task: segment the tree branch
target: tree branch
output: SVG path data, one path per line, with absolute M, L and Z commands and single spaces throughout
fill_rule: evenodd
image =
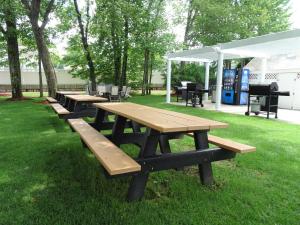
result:
M 86 13 L 87 19 L 85 31 L 85 36 L 87 40 L 88 38 L 88 33 L 90 18 L 90 0 L 87 1 L 87 6 Z
M 83 24 L 82 20 L 82 16 L 79 9 L 78 5 L 77 0 L 74 0 L 74 5 L 77 16 L 78 23 L 81 35 L 82 36 L 82 40 L 83 44 L 86 42 L 87 38 L 85 33 Z
M 21 1 L 25 7 L 27 11 L 30 11 L 31 9 L 31 7 L 28 0 L 21 0 Z
M 55 0 L 51 0 L 48 4 L 44 15 L 42 24 L 40 28 L 42 30 L 44 29 L 47 24 L 49 20 L 49 15 L 51 12 L 54 6 L 54 4 Z
M 2 35 L 6 35 L 7 32 L 5 30 L 1 24 L 0 26 L 0 31 L 4 34 Z

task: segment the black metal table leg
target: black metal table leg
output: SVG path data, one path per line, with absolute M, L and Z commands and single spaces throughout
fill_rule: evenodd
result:
M 159 139 L 159 144 L 161 152 L 162 153 L 171 153 L 171 147 L 170 149 L 169 139 L 167 135 L 161 135 Z
M 60 94 L 56 93 L 55 99 L 59 102 L 59 95 Z
M 125 127 L 127 119 L 128 118 L 123 117 L 118 115 L 119 116 L 116 116 L 114 125 L 112 131 L 112 141 L 118 146 L 120 146 L 119 141 L 119 139 L 121 139 L 124 132 Z
M 106 111 L 102 109 L 98 108 L 97 109 L 96 115 L 94 123 L 90 123 L 90 125 L 94 128 L 99 131 L 101 130 L 101 126 L 103 123 L 105 119 Z
M 132 129 L 134 133 L 141 133 L 141 128 L 139 124 L 134 121 L 131 121 L 131 123 Z
M 72 112 L 74 111 L 75 101 L 73 99 L 69 99 L 68 106 L 67 104 L 67 109 Z
M 66 96 L 61 96 L 60 101 L 61 104 L 66 108 L 68 106 L 69 102 L 70 99 L 65 97 Z
M 75 113 L 80 111 L 82 106 L 81 102 L 76 101 L 74 104 L 74 108 L 73 112 Z
M 146 186 L 149 175 L 149 173 L 139 173 L 141 174 L 133 175 L 128 191 L 127 198 L 128 201 L 135 201 L 140 199 L 143 197 L 145 188 Z
M 143 172 L 143 171 L 137 175 L 133 175 L 128 192 L 127 199 L 129 201 L 133 201 L 138 200 L 142 198 L 144 194 L 144 192 L 149 175 L 148 171 Z M 141 150 L 140 154 L 140 158 L 145 158 L 150 157 L 155 155 L 156 150 L 159 140 L 159 132 L 156 131 L 148 128 L 147 133 L 146 140 L 142 149 Z
M 199 164 L 199 173 L 201 181 L 201 183 L 205 185 L 209 185 L 213 184 L 213 174 L 212 169 L 211 162 L 209 162 L 205 163 Z M 194 139 L 195 143 L 196 151 L 200 151 L 204 149 L 208 149 L 209 147 L 207 133 L 207 131 L 196 131 L 198 132 L 194 132 Z

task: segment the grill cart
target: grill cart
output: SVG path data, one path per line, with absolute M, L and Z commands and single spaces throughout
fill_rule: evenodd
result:
M 249 116 L 251 112 L 256 114 L 257 115 L 263 112 L 268 114 L 267 115 L 268 120 L 269 118 L 270 113 L 274 113 L 275 114 L 275 118 L 279 118 L 277 117 L 278 109 L 278 102 L 279 96 L 289 96 L 291 92 L 285 91 L 283 92 L 279 90 L 278 84 L 275 82 L 270 83 L 272 84 L 255 84 L 249 85 L 248 105 L 247 112 L 244 114 Z

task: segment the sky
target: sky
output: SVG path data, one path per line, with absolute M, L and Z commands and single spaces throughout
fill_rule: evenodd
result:
M 291 25 L 292 23 L 292 28 L 300 28 L 300 0 L 290 0 L 291 7 L 291 11 L 292 15 L 290 19 Z

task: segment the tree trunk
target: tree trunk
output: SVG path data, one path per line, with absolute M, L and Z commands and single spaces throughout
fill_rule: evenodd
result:
M 10 74 L 12 91 L 12 98 L 15 99 L 19 99 L 23 97 L 22 93 L 21 74 L 20 63 L 19 59 L 19 55 L 18 40 L 16 26 L 16 19 L 10 11 L 6 11 L 6 23 L 7 29 L 6 33 L 7 49 L 9 65 Z
M 119 39 L 118 35 L 116 33 L 115 23 L 113 20 L 111 26 L 112 44 L 113 48 L 114 66 L 114 84 L 117 86 L 119 86 L 119 82 L 121 69 L 121 53 Z
M 54 98 L 57 90 L 57 80 L 55 71 L 53 65 L 51 61 L 50 54 L 45 40 L 43 31 L 38 27 L 33 25 L 32 25 L 35 38 L 39 54 L 40 55 L 47 81 L 48 91 L 48 95 Z
M 92 59 L 89 47 L 87 36 L 88 29 L 88 25 L 86 25 L 86 31 L 85 33 L 81 15 L 81 14 L 78 7 L 77 0 L 74 0 L 74 4 L 77 15 L 78 24 L 80 29 L 81 38 L 87 62 L 88 62 L 89 72 L 89 78 L 91 82 L 92 90 L 92 92 L 96 92 L 96 79 L 94 63 Z M 87 13 L 89 13 L 88 11 L 87 9 Z
M 152 81 L 153 69 L 153 65 L 155 58 L 154 54 L 152 52 L 150 57 L 149 72 L 149 85 L 150 87 L 148 91 L 148 94 L 151 95 L 151 87 Z
M 195 17 L 195 13 L 193 8 L 192 3 L 193 0 L 189 0 L 188 3 L 188 10 L 187 21 L 185 29 L 183 45 L 184 45 L 184 50 L 189 48 L 190 35 L 191 29 L 192 29 Z M 183 61 L 180 62 L 180 67 L 179 71 L 181 76 L 184 77 L 185 73 L 185 69 L 184 71 L 185 66 L 185 62 Z
M 42 64 L 40 55 L 39 54 L 38 59 L 39 74 L 39 83 L 40 97 L 43 97 L 43 88 L 42 73 L 42 67 L 41 63 Z
M 128 17 L 125 17 L 124 28 L 124 40 L 123 55 L 122 70 L 121 74 L 121 78 L 120 87 L 126 85 L 127 77 L 127 72 L 128 54 L 129 44 L 128 40 L 129 26 L 128 21 Z
M 143 95 L 147 94 L 148 90 L 148 80 L 149 64 L 149 56 L 150 54 L 149 49 L 145 49 L 144 52 L 144 71 L 143 80 L 142 91 L 142 95 Z

